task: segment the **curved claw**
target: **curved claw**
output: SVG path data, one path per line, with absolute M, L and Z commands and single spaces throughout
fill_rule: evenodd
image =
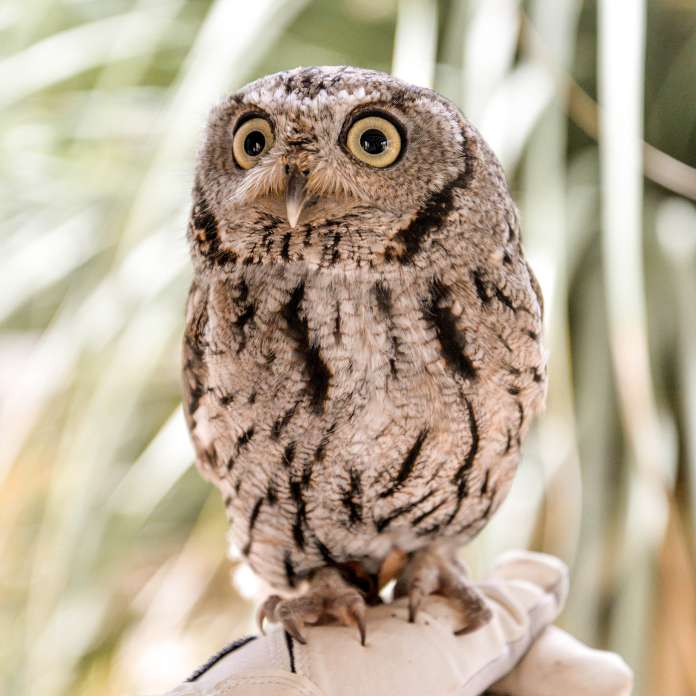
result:
M 408 619 L 410 623 L 414 623 L 416 619 L 417 614 L 422 602 L 423 597 L 423 593 L 417 589 L 413 589 L 409 594 L 409 600 L 408 604 L 409 614 Z
M 265 636 L 264 621 L 267 617 L 264 604 L 259 609 L 256 616 L 256 620 L 257 626 L 261 634 Z
M 306 645 L 306 640 L 303 636 L 297 622 L 291 617 L 286 617 L 282 619 L 282 624 L 285 630 L 296 640 L 301 644 Z
M 279 603 L 283 600 L 279 595 L 270 595 L 263 603 L 260 607 L 257 613 L 257 625 L 262 635 L 265 635 L 264 624 L 264 620 L 267 619 L 271 621 L 275 621 L 275 613 Z
M 356 598 L 347 605 L 343 605 L 332 610 L 333 615 L 342 625 L 347 626 L 355 625 L 358 629 L 360 636 L 361 645 L 365 646 L 366 636 L 366 625 L 364 604 L 362 598 Z
M 280 622 L 285 630 L 296 640 L 302 644 L 306 644 L 306 641 L 302 634 L 301 629 L 304 625 L 301 620 L 296 620 L 282 598 L 278 595 L 270 595 L 259 609 L 257 615 L 257 624 L 261 633 L 265 636 L 264 624 L 265 618 L 272 622 Z
M 487 624 L 492 619 L 493 615 L 489 607 L 482 603 L 480 607 L 476 607 L 473 617 L 468 620 L 466 625 L 458 630 L 454 631 L 454 635 L 463 635 L 474 631 Z
M 351 613 L 359 630 L 361 646 L 365 646 L 366 640 L 366 629 L 365 610 L 363 605 L 359 604 L 353 607 Z

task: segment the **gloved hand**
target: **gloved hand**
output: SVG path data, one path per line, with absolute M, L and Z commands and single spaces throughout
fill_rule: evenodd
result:
M 478 585 L 493 613 L 493 620 L 479 629 L 456 637 L 453 633 L 462 623 L 455 604 L 433 595 L 425 600 L 414 624 L 407 623 L 408 610 L 405 599 L 367 609 L 368 637 L 366 647 L 361 646 L 356 632 L 341 626 L 306 626 L 307 645 L 301 645 L 280 629 L 261 637 L 249 637 L 227 647 L 193 675 L 190 680 L 165 696 L 450 696 L 477 696 L 484 692 L 512 696 L 629 696 L 634 677 L 619 655 L 590 649 L 551 624 L 560 613 L 568 593 L 568 572 L 564 563 L 548 555 L 517 551 L 501 556 L 489 578 Z

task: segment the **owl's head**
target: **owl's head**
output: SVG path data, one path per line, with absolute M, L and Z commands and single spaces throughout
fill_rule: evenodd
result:
M 453 104 L 431 90 L 417 87 L 383 73 L 351 67 L 312 67 L 270 75 L 253 82 L 212 109 L 199 161 L 194 190 L 193 240 L 219 259 L 263 263 L 267 260 L 301 258 L 319 263 L 326 237 L 344 231 L 343 247 L 373 256 L 399 254 L 408 240 L 398 240 L 397 235 L 426 208 L 429 216 L 443 213 L 454 186 L 471 176 L 472 162 L 482 154 L 478 135 Z

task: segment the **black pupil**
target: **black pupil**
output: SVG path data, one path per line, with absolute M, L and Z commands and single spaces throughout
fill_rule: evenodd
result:
M 255 157 L 261 154 L 265 148 L 266 140 L 262 132 L 254 130 L 247 135 L 244 141 L 244 152 L 251 157 Z
M 360 144 L 365 152 L 371 155 L 378 155 L 383 153 L 388 147 L 388 140 L 386 136 L 382 131 L 375 129 L 367 129 L 360 137 Z

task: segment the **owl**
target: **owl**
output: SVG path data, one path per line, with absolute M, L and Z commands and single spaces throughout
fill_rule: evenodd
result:
M 351 67 L 311 67 L 261 77 L 212 109 L 198 159 L 188 233 L 194 274 L 187 305 L 183 365 L 186 416 L 201 472 L 221 490 L 231 528 L 231 539 L 255 572 L 287 596 L 271 595 L 261 607 L 258 618 L 281 623 L 300 642 L 305 624 L 334 620 L 356 626 L 365 641 L 365 607 L 389 578 L 397 578 L 396 594 L 407 596 L 412 621 L 424 596 L 435 593 L 454 599 L 462 611 L 463 630 L 473 630 L 490 617 L 454 552 L 482 529 L 507 495 L 519 460 L 521 441 L 546 395 L 546 367 L 542 339 L 542 294 L 521 248 L 519 222 L 500 164 L 478 132 L 446 98 L 383 73 Z

